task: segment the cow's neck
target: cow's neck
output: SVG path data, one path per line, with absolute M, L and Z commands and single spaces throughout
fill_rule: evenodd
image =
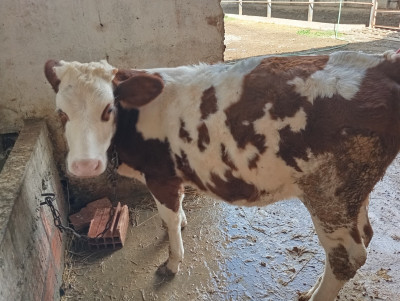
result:
M 159 175 L 165 175 L 174 176 L 175 174 L 173 161 L 170 157 L 170 149 L 168 140 L 152 139 L 144 139 L 141 133 L 137 131 L 136 127 L 140 112 L 136 109 L 128 110 L 119 107 L 118 111 L 116 132 L 113 139 L 113 145 L 115 145 L 119 158 L 120 163 L 124 163 L 133 168 L 149 176 L 157 177 Z M 155 118 L 153 122 L 157 122 Z

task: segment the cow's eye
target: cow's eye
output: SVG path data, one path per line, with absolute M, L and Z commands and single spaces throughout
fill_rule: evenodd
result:
M 65 125 L 69 119 L 68 115 L 60 109 L 57 110 L 57 111 L 60 119 L 63 125 Z
M 110 120 L 110 117 L 114 110 L 114 108 L 113 104 L 108 104 L 105 108 L 101 116 L 101 120 L 105 122 Z

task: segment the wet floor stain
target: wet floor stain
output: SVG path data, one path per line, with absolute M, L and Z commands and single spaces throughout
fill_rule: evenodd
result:
M 65 300 L 243 300 L 297 300 L 298 293 L 310 289 L 323 270 L 325 256 L 313 228 L 310 216 L 300 201 L 296 200 L 283 201 L 263 208 L 252 208 L 236 207 L 201 196 L 190 196 L 184 206 L 189 224 L 182 232 L 185 249 L 185 258 L 180 272 L 172 279 L 164 279 L 155 275 L 156 268 L 165 261 L 168 255 L 168 238 L 155 209 L 135 208 L 125 247 L 119 250 L 91 252 L 71 251 L 64 279 Z M 377 186 L 371 196 L 370 217 L 375 233 L 369 249 L 367 263 L 343 289 L 338 300 L 399 300 L 400 290 L 400 158 L 397 158 L 382 181 Z

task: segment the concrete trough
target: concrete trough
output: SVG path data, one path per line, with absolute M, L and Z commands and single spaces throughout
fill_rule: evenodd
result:
M 60 296 L 60 289 L 64 264 L 64 237 L 54 225 L 52 215 L 49 207 L 39 205 L 43 200 L 42 193 L 53 193 L 57 196 L 53 206 L 61 213 L 62 221 L 66 221 L 66 208 L 63 194 L 63 190 L 53 156 L 53 152 L 46 123 L 40 120 L 30 120 L 26 121 L 0 174 L 0 300 L 58 300 Z

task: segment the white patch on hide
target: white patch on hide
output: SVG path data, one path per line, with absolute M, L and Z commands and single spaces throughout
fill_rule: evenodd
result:
M 367 69 L 377 66 L 382 60 L 382 56 L 373 56 L 360 53 L 348 52 L 337 52 L 330 55 L 328 62 L 324 69 L 313 73 L 309 78 L 305 79 L 297 77 L 287 82 L 287 84 L 295 86 L 295 91 L 302 96 L 307 98 L 310 103 L 313 103 L 315 99 L 319 97 L 324 98 L 330 98 L 337 94 L 341 96 L 347 100 L 351 100 L 358 91 L 361 83 L 364 78 Z

